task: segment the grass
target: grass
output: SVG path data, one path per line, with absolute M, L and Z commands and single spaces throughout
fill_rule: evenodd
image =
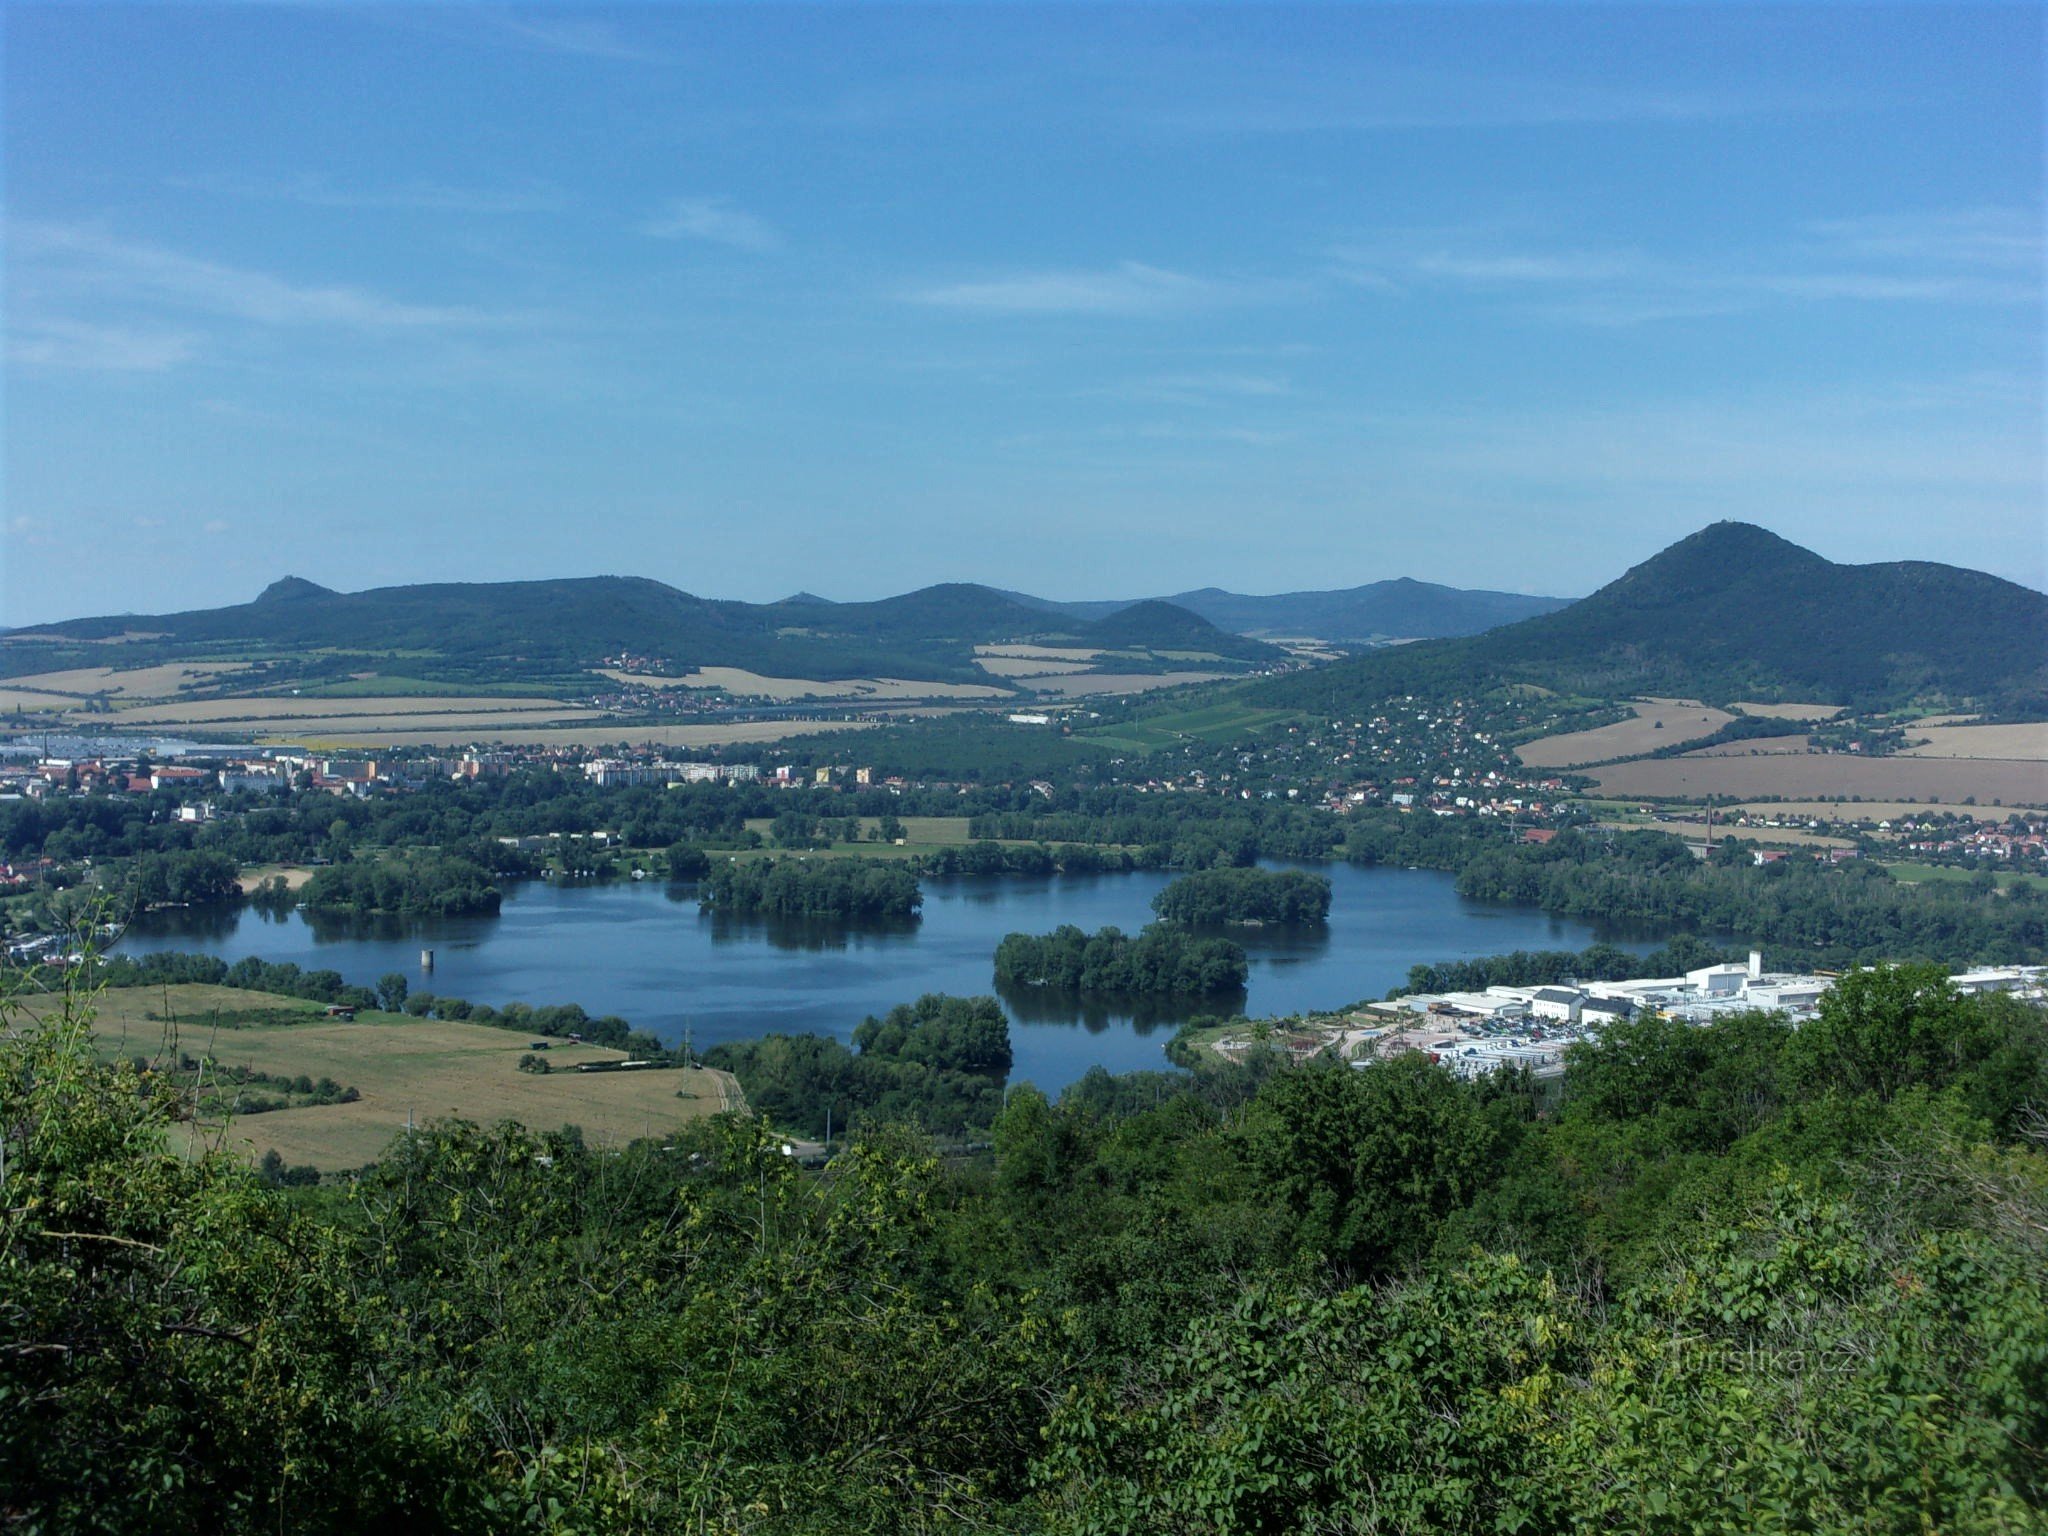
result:
M 361 1093 L 356 1103 L 308 1106 L 234 1118 L 224 1127 L 194 1127 L 192 1135 L 218 1135 L 253 1158 L 275 1148 L 286 1161 L 332 1171 L 358 1167 L 377 1158 L 406 1125 L 452 1116 L 490 1123 L 511 1119 L 538 1131 L 578 1124 L 590 1138 L 617 1142 L 670 1132 L 681 1122 L 743 1104 L 736 1085 L 726 1074 L 699 1069 L 586 1074 L 570 1070 L 580 1063 L 624 1060 L 624 1052 L 555 1041 L 546 1056 L 556 1070 L 543 1076 L 517 1070 L 531 1037 L 501 1028 L 375 1012 L 362 1012 L 352 1024 L 327 1020 L 316 1003 L 235 989 L 183 984 L 164 988 L 112 989 L 99 994 L 93 1028 L 97 1043 L 106 1056 L 160 1058 L 174 1050 L 275 1075 L 328 1077 Z M 56 1005 L 47 998 L 27 1005 L 33 1013 Z
M 1252 731 L 1301 717 L 1301 711 L 1257 707 L 1228 701 L 1188 710 L 1168 712 L 1081 733 L 1084 739 L 1113 749 L 1142 752 L 1178 745 L 1190 739 L 1214 743 L 1232 741 Z
M 862 841 L 835 844 L 836 847 L 882 855 L 942 846 L 961 846 L 970 842 L 968 817 L 900 817 L 905 837 L 905 849 L 897 849 L 888 844 L 863 840 L 880 827 L 880 817 L 859 817 Z M 766 839 L 771 835 L 772 820 L 768 818 L 750 818 L 745 823 L 746 828 Z
M 1911 861 L 1886 862 L 1895 879 L 1905 882 L 1966 883 L 1974 879 L 1977 872 L 1956 867 Z M 1999 887 L 2008 889 L 2025 883 L 2037 891 L 2048 891 L 2048 877 L 2012 871 L 1993 872 Z

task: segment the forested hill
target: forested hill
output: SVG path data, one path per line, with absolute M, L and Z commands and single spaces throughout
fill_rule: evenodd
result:
M 939 585 L 877 602 L 836 604 L 807 595 L 766 605 L 704 599 L 643 577 L 603 577 L 492 583 L 419 584 L 340 594 L 298 577 L 286 577 L 247 604 L 161 615 L 122 615 L 68 621 L 17 634 L 2 654 L 8 675 L 72 663 L 66 643 L 97 664 L 232 649 L 385 651 L 441 658 L 458 667 L 536 675 L 584 670 L 624 651 L 685 666 L 731 666 L 779 675 L 832 679 L 875 675 L 988 682 L 972 661 L 977 644 L 1031 642 L 1132 651 L 1202 651 L 1245 664 L 1279 658 L 1275 648 L 1217 629 L 1195 615 L 1160 603 L 1119 618 L 1109 627 L 1025 606 L 986 586 Z M 126 636 L 117 659 L 103 642 Z
M 1564 607 L 1568 599 L 1475 589 L 1460 589 L 1401 577 L 1338 590 L 1249 595 L 1209 586 L 1159 599 L 1056 602 L 1021 594 L 1006 594 L 1028 605 L 1078 618 L 1097 620 L 1144 605 L 1166 603 L 1193 613 L 1224 630 L 1248 636 L 1312 637 L 1339 643 L 1466 636 Z
M 2007 714 L 2048 712 L 2048 596 L 1989 575 L 1931 562 L 1838 565 L 1754 525 L 1722 521 L 1675 544 L 1574 605 L 1480 635 L 1382 651 L 1302 677 L 1275 679 L 1254 690 L 1260 702 L 1298 706 L 1366 703 L 1394 692 L 1430 693 L 1526 682 L 1574 692 L 1607 694 L 1672 693 L 1714 700 L 1780 697 L 1860 706 L 1915 699 L 1974 703 Z

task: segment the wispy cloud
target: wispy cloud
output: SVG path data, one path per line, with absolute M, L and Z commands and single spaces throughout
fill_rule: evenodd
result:
M 1228 60 L 1200 51 L 1159 59 L 1147 76 L 1148 92 L 1132 109 L 1137 120 L 1170 132 L 1225 135 L 1275 135 L 1408 130 L 1687 123 L 1838 111 L 1858 104 L 1840 93 L 1772 89 L 1746 81 L 1646 86 L 1596 79 L 1541 78 L 1487 70 L 1458 71 L 1384 66 L 1362 69 L 1351 59 L 1338 64 L 1291 53 L 1259 57 L 1236 50 Z
M 1289 380 L 1266 374 L 1218 371 L 1159 374 L 1083 391 L 1086 395 L 1129 401 L 1193 405 L 1230 404 L 1283 398 L 1293 393 Z
M 1911 261 L 1946 265 L 2037 269 L 2043 261 L 2043 220 L 2037 212 L 1996 206 L 1818 221 L 1806 225 L 1806 233 L 1818 249 L 1870 260 Z
M 1549 249 L 1505 241 L 1498 231 L 1415 232 L 1333 252 L 1332 276 L 1351 285 L 1396 297 L 1450 288 L 1510 306 L 1536 319 L 1613 326 L 1732 314 L 1787 302 L 1823 303 L 2020 305 L 2040 302 L 2041 240 L 2035 223 L 2019 210 L 1992 209 L 1902 217 L 1878 217 L 1809 224 L 1777 248 L 1736 251 L 1710 258 L 1669 259 L 1630 249 Z
M 23 221 L 9 226 L 15 250 L 34 262 L 63 264 L 68 282 L 120 298 L 151 300 L 177 307 L 265 325 L 323 327 L 361 331 L 473 328 L 499 323 L 504 318 L 468 307 L 412 303 L 357 286 L 301 283 L 270 273 L 195 257 L 150 244 L 125 241 L 84 226 Z
M 189 332 L 135 329 L 54 318 L 21 320 L 8 328 L 7 355 L 10 362 L 39 368 L 114 373 L 160 373 L 190 359 L 198 339 Z
M 1532 254 L 1462 255 L 1440 252 L 1416 257 L 1413 268 L 1422 274 L 1468 280 L 1477 283 L 1510 284 L 1605 281 L 1631 274 L 1639 264 L 1635 257 L 1623 253 L 1573 252 Z
M 625 62 L 653 63 L 666 61 L 666 55 L 628 37 L 613 22 L 597 18 L 551 14 L 544 17 L 465 7 L 463 13 L 476 18 L 496 41 L 534 51 Z
M 749 252 L 764 253 L 779 249 L 783 243 L 780 233 L 765 219 L 734 206 L 729 199 L 721 197 L 691 197 L 672 200 L 662 214 L 642 226 L 644 233 L 658 238 L 699 240 Z
M 417 182 L 381 187 L 336 186 L 323 177 L 311 175 L 275 180 L 216 174 L 166 178 L 166 184 L 174 188 L 250 200 L 288 202 L 309 207 L 348 210 L 385 210 L 491 214 L 520 214 L 558 211 L 568 204 L 559 188 L 537 182 L 518 187 L 476 188 Z
M 999 277 L 916 289 L 906 296 L 912 303 L 964 312 L 1003 315 L 1079 315 L 1140 316 L 1182 311 L 1228 302 L 1243 293 L 1239 286 L 1135 262 L 1126 262 L 1112 268 L 1092 270 L 1038 270 L 1012 273 Z

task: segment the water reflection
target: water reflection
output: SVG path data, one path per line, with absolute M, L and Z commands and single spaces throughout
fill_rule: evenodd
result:
M 920 921 L 915 917 L 847 917 L 816 915 L 798 916 L 706 910 L 700 917 L 714 944 L 753 944 L 763 942 L 780 951 L 813 953 L 845 950 L 872 940 L 911 937 L 917 933 Z
M 1078 1026 L 1095 1035 L 1116 1027 L 1127 1027 L 1139 1037 L 1147 1037 L 1162 1029 L 1172 1032 L 1189 1019 L 1207 1016 L 1226 1018 L 1245 1012 L 1248 994 L 1241 989 L 1227 994 L 1100 994 L 1053 987 L 1030 987 L 996 982 L 993 989 L 1014 1023 Z

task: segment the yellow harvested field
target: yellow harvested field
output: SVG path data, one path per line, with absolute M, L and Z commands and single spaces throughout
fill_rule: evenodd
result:
M 1744 827 L 1729 825 L 1716 821 L 1711 835 L 1717 844 L 1726 837 L 1767 846 L 1855 847 L 1854 839 L 1812 833 L 1800 829 Z M 1708 831 L 1703 824 L 1678 824 L 1659 820 L 1659 827 L 1694 842 L 1704 839 Z M 1601 825 L 1617 830 L 1642 830 L 1643 822 L 1602 822 Z
M 105 646 L 168 639 L 166 632 L 125 631 L 115 635 L 81 640 L 40 631 L 26 630 L 0 637 L 0 644 L 12 644 L 31 645 L 39 643 L 86 644 Z
M 210 723 L 256 734 L 265 740 L 277 739 L 301 742 L 314 738 L 331 741 L 345 737 L 373 744 L 392 742 L 402 733 L 435 732 L 444 740 L 452 733 L 466 739 L 487 735 L 508 736 L 527 727 L 540 728 L 572 725 L 580 720 L 599 720 L 607 717 L 588 711 L 560 710 L 527 714 L 420 714 L 397 717 L 352 714 L 306 718 L 261 717 L 249 720 L 219 721 Z
M 2022 724 L 1907 727 L 1907 740 L 1922 743 L 1909 748 L 1904 755 L 1927 758 L 2000 759 L 2048 763 L 2048 723 L 2026 723 Z
M 1841 707 L 1821 704 L 1739 702 L 1732 707 L 1740 713 L 1765 718 L 1816 721 L 1831 719 L 1841 713 Z
M 974 646 L 975 655 L 981 656 L 1035 660 L 1085 662 L 1092 661 L 1101 654 L 1100 648 L 1076 647 L 1053 647 L 1023 644 L 985 644 Z
M 1866 758 L 1845 754 L 1790 754 L 1764 757 L 1688 757 L 1644 760 L 1597 770 L 1593 776 L 1602 795 L 1699 798 L 1709 795 L 1741 797 L 1779 796 L 1795 800 L 1859 797 L 1865 801 L 1958 803 L 1972 796 L 1982 805 L 2048 806 L 2048 764 L 1951 758 Z
M 248 662 L 193 662 L 166 664 L 144 668 L 119 669 L 108 667 L 75 669 L 28 675 L 8 680 L 9 687 L 75 695 L 81 698 L 103 693 L 124 701 L 174 698 L 183 684 L 206 685 L 226 674 L 247 670 Z
M 1804 734 L 1790 736 L 1768 737 L 1722 743 L 1718 745 L 1699 749 L 1685 755 L 1691 758 L 1726 757 L 1806 753 L 1812 750 L 1811 736 Z
M 60 712 L 77 708 L 82 701 L 73 697 L 48 693 L 33 692 L 16 688 L 0 687 L 0 710 L 15 712 L 51 711 Z
M 1008 697 L 1010 691 L 992 685 L 954 684 L 894 678 L 870 678 L 829 681 L 775 677 L 731 667 L 702 667 L 680 677 L 632 674 L 608 669 L 602 675 L 624 683 L 653 688 L 723 689 L 729 693 L 789 701 L 808 698 L 871 701 L 906 699 L 971 699 Z
M 671 1132 L 684 1121 L 742 1105 L 737 1086 L 726 1073 L 704 1070 L 641 1070 L 590 1074 L 573 1070 L 578 1063 L 625 1060 L 624 1052 L 555 1041 L 545 1056 L 556 1070 L 544 1075 L 516 1070 L 531 1041 L 518 1032 L 464 1023 L 365 1013 L 352 1023 L 330 1022 L 310 1003 L 223 988 L 160 988 L 103 992 L 94 1033 L 107 1054 L 156 1056 L 164 1046 L 166 1025 L 145 1016 L 172 1010 L 192 1020 L 177 1031 L 179 1050 L 275 1075 L 328 1077 L 361 1093 L 355 1103 L 307 1106 L 233 1118 L 226 1129 L 227 1141 L 254 1157 L 274 1148 L 288 1161 L 333 1170 L 357 1167 L 376 1158 L 407 1123 L 453 1116 L 488 1123 L 509 1119 L 541 1131 L 579 1124 L 589 1139 L 616 1142 Z M 207 1029 L 202 1019 L 212 1009 L 273 1008 L 279 1022 Z
M 977 666 L 994 676 L 1026 678 L 1078 673 L 1088 670 L 1088 663 L 1076 661 L 1058 661 L 1005 656 L 983 656 L 976 657 Z
M 1542 738 L 1520 747 L 1517 754 L 1525 765 L 1536 767 L 1564 767 L 1595 763 L 1647 752 L 1712 734 L 1734 718 L 1726 712 L 1686 701 L 1648 699 L 1633 704 L 1634 718 L 1607 726 Z
M 607 746 L 623 741 L 636 745 L 697 748 L 731 744 L 773 742 L 802 737 L 868 729 L 881 722 L 866 720 L 801 720 L 728 722 L 690 725 L 652 726 L 602 721 L 574 728 L 525 727 L 500 720 L 468 731 L 426 729 L 411 721 L 405 729 L 341 732 L 322 722 L 314 729 L 290 736 L 274 732 L 263 736 L 264 744 L 336 748 L 387 746 L 457 746 L 490 743 L 548 746 Z M 939 713 L 943 711 L 903 711 L 908 714 Z
M 1232 674 L 1195 672 L 1162 674 L 1119 674 L 1089 673 L 1059 677 L 1043 677 L 1030 680 L 1035 691 L 1073 697 L 1106 694 L 1127 694 L 1223 680 Z
M 453 716 L 536 715 L 554 719 L 571 719 L 594 714 L 587 707 L 545 698 L 498 698 L 487 696 L 403 696 L 381 697 L 251 697 L 147 706 L 121 711 L 119 724 L 214 724 L 245 721 L 270 721 L 333 718 L 378 720 L 422 716 L 445 718 Z

